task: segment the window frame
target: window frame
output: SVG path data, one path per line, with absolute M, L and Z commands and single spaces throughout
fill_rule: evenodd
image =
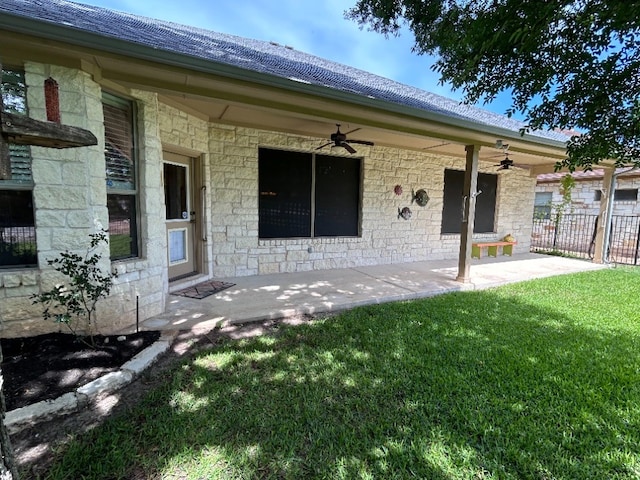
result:
M 535 192 L 534 203 L 534 218 L 541 220 L 547 220 L 551 218 L 551 207 L 553 199 L 553 192 Z M 545 202 L 539 201 L 544 196 Z
M 15 263 L 0 264 L 0 269 L 33 268 L 38 268 L 38 258 L 37 254 L 38 248 L 35 212 L 34 192 L 35 184 L 33 177 L 32 166 L 33 160 L 31 152 L 31 147 L 28 145 L 18 145 L 9 143 L 9 150 L 11 159 L 16 158 L 15 150 L 23 150 L 22 158 L 28 158 L 28 179 L 24 180 L 0 180 L 0 191 L 5 192 L 30 192 L 31 214 L 28 220 L 29 225 L 21 227 L 15 226 L 7 228 L 29 228 L 32 230 L 33 242 L 36 250 L 26 258 L 31 261 L 21 263 L 16 261 Z M 12 65 L 2 65 L 2 84 L 6 84 L 5 78 L 5 72 L 9 72 L 18 77 L 22 87 L 18 108 L 9 108 L 8 110 L 14 113 L 28 116 L 29 112 L 27 94 L 28 88 L 26 82 L 24 68 Z M 16 235 L 25 235 L 21 232 L 15 232 Z M 8 227 L 2 227 L 2 235 L 6 234 L 3 229 Z M 13 243 L 9 242 L 10 248 L 14 248 Z M 0 95 L 2 95 L 4 88 L 0 88 Z M 3 104 L 7 107 L 3 94 Z M 15 244 L 20 247 L 22 242 Z M 14 232 L 10 232 L 11 237 Z
M 638 202 L 638 188 L 622 188 L 614 190 L 614 202 Z M 602 201 L 602 189 L 595 189 L 594 201 Z M 635 192 L 632 194 L 634 198 L 619 198 L 625 196 L 629 192 Z
M 285 240 L 335 238 L 360 238 L 362 234 L 362 206 L 364 157 L 351 157 L 332 155 L 328 155 L 321 153 L 290 150 L 273 147 L 259 147 L 258 158 L 258 240 Z M 265 170 L 261 163 L 274 160 L 274 158 L 265 159 L 266 151 L 275 156 L 280 154 L 289 155 L 289 163 L 297 156 L 299 161 L 304 161 L 308 164 L 301 166 L 300 172 L 309 183 L 299 188 L 286 191 L 290 194 L 303 194 L 307 196 L 301 198 L 303 208 L 308 204 L 308 210 L 305 215 L 308 219 L 306 223 L 298 226 L 298 234 L 283 235 L 271 234 L 266 230 L 273 227 L 263 224 L 264 212 L 268 207 L 264 203 L 273 192 L 262 191 L 264 186 L 270 186 L 274 184 L 260 174 Z M 346 228 L 354 231 L 348 233 L 322 234 L 317 232 L 330 230 L 333 226 L 325 221 L 320 224 L 318 216 L 322 210 L 319 206 L 325 201 L 319 197 L 319 182 L 323 181 L 318 171 L 319 165 L 323 163 L 323 159 L 333 159 L 337 161 L 354 162 L 345 168 L 351 169 L 349 179 L 357 178 L 356 186 L 351 182 L 343 193 L 353 195 L 347 220 Z M 287 205 L 281 203 L 273 205 Z M 288 184 L 292 181 L 287 179 Z
M 110 223 L 111 213 L 109 210 L 109 197 L 122 196 L 133 197 L 133 204 L 134 212 L 131 216 L 130 222 L 134 222 L 133 227 L 130 227 L 131 241 L 133 245 L 130 253 L 126 255 L 114 256 L 112 250 L 114 244 L 110 236 L 110 259 L 112 262 L 121 261 L 126 261 L 140 258 L 141 254 L 140 209 L 139 153 L 138 150 L 138 110 L 136 101 L 107 91 L 103 91 L 101 101 L 104 109 L 104 104 L 116 108 L 120 108 L 124 107 L 130 109 L 131 141 L 131 153 L 133 165 L 133 188 L 129 189 L 125 188 L 110 187 L 106 171 L 107 167 L 106 136 L 105 137 L 105 175 L 107 208 L 109 217 L 109 231 L 111 227 Z

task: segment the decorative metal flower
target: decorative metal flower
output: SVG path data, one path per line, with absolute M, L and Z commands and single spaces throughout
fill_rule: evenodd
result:
M 394 189 L 394 193 L 399 196 L 400 195 L 403 193 L 403 189 L 401 185 L 396 185 Z

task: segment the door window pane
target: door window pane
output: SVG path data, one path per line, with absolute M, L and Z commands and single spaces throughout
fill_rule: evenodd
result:
M 188 220 L 187 168 L 186 166 L 164 163 L 164 186 L 165 190 L 166 220 L 172 220 L 179 219 L 184 220 Z
M 169 230 L 169 260 L 170 264 L 183 263 L 187 261 L 187 240 L 186 229 Z

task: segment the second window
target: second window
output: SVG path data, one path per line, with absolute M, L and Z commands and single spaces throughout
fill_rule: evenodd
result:
M 264 239 L 275 238 L 346 237 L 359 236 L 362 158 L 339 157 L 261 148 L 259 152 L 259 237 Z

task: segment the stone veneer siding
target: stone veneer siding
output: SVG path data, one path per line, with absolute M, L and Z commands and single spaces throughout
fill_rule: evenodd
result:
M 212 124 L 210 128 L 211 182 L 211 224 L 213 243 L 213 274 L 221 277 L 279 273 L 452 258 L 457 258 L 459 247 L 459 235 L 440 235 L 445 168 L 464 169 L 465 160 L 394 148 L 358 146 L 358 154 L 364 158 L 362 198 L 361 238 L 337 238 L 262 240 L 258 239 L 258 147 L 265 147 L 313 152 L 322 140 L 259 130 Z M 534 181 L 521 171 L 514 170 L 499 176 L 496 215 L 496 232 L 473 237 L 496 239 L 510 233 L 519 240 L 518 250 L 528 251 L 532 224 L 521 220 L 532 216 Z M 421 188 L 427 189 L 430 199 L 426 208 L 411 204 L 411 192 Z M 398 218 L 398 208 L 409 206 L 414 214 L 408 222 Z M 495 173 L 494 166 L 481 165 L 480 172 Z M 400 196 L 395 195 L 394 186 L 400 184 L 405 192 Z
M 111 297 L 99 303 L 97 329 L 103 333 L 133 329 L 137 313 L 140 321 L 163 312 L 168 290 L 166 239 L 162 177 L 162 151 L 166 150 L 197 158 L 207 187 L 207 218 L 203 276 L 216 278 L 327 269 L 428 260 L 458 259 L 459 235 L 440 235 L 445 168 L 464 170 L 465 160 L 394 148 L 357 146 L 363 161 L 361 236 L 357 238 L 337 238 L 265 240 L 258 239 L 258 147 L 266 147 L 313 152 L 323 139 L 319 139 L 213 123 L 166 104 L 154 94 L 95 82 L 89 73 L 77 70 L 29 63 L 25 67 L 30 116 L 45 119 L 43 81 L 51 75 L 60 85 L 62 123 L 90 129 L 98 139 L 98 146 L 61 150 L 32 148 L 39 269 L 0 270 L 0 336 L 33 335 L 61 330 L 61 326 L 42 320 L 40 306 L 32 306 L 29 297 L 61 280 L 45 261 L 66 249 L 84 254 L 90 233 L 107 224 L 102 89 L 134 100 L 137 106 L 140 258 L 111 263 L 105 259 L 102 266 L 119 272 Z M 473 238 L 496 239 L 510 233 L 519 241 L 516 251 L 529 251 L 535 182 L 524 171 L 513 170 L 499 174 L 495 233 L 481 234 Z M 411 203 L 411 190 L 426 189 L 431 199 L 425 208 Z M 398 218 L 398 209 L 409 205 L 414 215 L 407 221 Z M 493 164 L 480 164 L 480 172 L 496 173 Z M 402 185 L 404 194 L 395 196 L 394 185 Z
M 602 179 L 595 180 L 591 179 L 586 180 L 578 179 L 572 192 L 572 203 L 571 207 L 574 213 L 579 214 L 598 215 L 600 210 L 600 201 L 595 198 L 596 191 L 603 189 Z M 640 215 L 640 196 L 637 201 L 621 201 L 615 200 L 613 207 L 613 215 L 623 215 L 631 216 Z M 545 182 L 541 182 L 536 185 L 535 192 L 552 192 L 552 203 L 557 204 L 561 203 L 562 199 L 560 192 L 561 187 L 560 182 Z M 640 189 L 640 176 L 636 175 L 625 175 L 617 177 L 616 189 Z

